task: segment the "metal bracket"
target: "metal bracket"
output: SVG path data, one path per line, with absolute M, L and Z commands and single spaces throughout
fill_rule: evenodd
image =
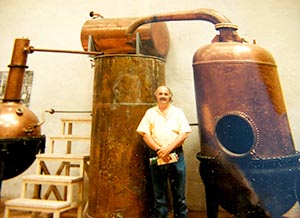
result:
M 140 52 L 140 48 L 142 48 L 142 43 L 139 32 L 136 32 L 136 54 L 142 54 Z
M 94 42 L 93 37 L 94 36 L 90 35 L 88 37 L 88 52 L 96 51 L 95 45 Z M 93 55 L 89 55 L 89 57 L 93 57 Z

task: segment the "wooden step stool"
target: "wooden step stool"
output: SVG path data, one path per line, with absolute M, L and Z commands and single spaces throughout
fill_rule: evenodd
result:
M 60 162 L 60 164 L 56 172 L 55 171 L 55 175 L 62 175 L 69 176 L 71 172 L 71 168 L 78 168 L 78 176 L 84 178 L 85 172 L 86 172 L 88 176 L 89 164 L 90 155 L 88 154 L 68 154 L 46 153 L 42 153 L 44 154 L 40 154 L 36 155 L 37 165 L 37 169 L 36 174 L 39 175 L 49 175 L 51 174 L 48 168 L 47 164 L 49 164 L 49 162 Z M 64 197 L 61 197 L 61 196 L 55 185 L 51 185 L 48 189 L 48 191 L 44 194 L 43 198 L 48 199 L 52 191 L 56 197 L 57 200 L 65 200 L 66 196 L 67 190 L 65 190 Z M 36 185 L 34 192 L 34 198 L 40 198 L 40 187 Z
M 9 218 L 11 210 L 34 211 L 53 213 L 54 218 L 59 218 L 61 213 L 70 209 L 77 208 L 77 217 L 82 218 L 83 204 L 83 177 L 77 176 L 68 176 L 46 175 L 27 175 L 22 178 L 22 184 L 21 197 L 16 199 L 5 201 L 5 207 L 4 218 Z M 67 186 L 67 199 L 64 201 L 38 199 L 34 199 L 28 198 L 27 188 L 28 190 L 28 184 L 38 184 L 62 186 Z M 73 199 L 73 191 L 74 185 L 78 185 L 78 199 Z
M 35 199 L 21 198 L 16 198 L 18 199 L 9 200 L 5 202 L 5 207 L 4 218 L 9 218 L 10 216 L 10 211 L 13 210 L 27 211 L 36 212 L 53 213 L 53 218 L 59 218 L 61 213 L 70 209 L 71 207 L 71 203 L 69 202 L 64 201 L 46 200 Z

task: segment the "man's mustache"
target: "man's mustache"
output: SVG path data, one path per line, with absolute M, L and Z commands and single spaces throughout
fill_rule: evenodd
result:
M 159 99 L 160 101 L 163 100 L 165 101 L 169 98 L 164 97 L 160 97 Z

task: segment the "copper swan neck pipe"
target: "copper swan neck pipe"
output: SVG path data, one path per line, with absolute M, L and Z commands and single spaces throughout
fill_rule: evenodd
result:
M 226 28 L 231 28 L 237 31 L 237 27 L 231 23 L 231 21 L 226 17 L 217 11 L 210 9 L 195 9 L 197 10 L 186 11 L 173 13 L 169 13 L 149 16 L 138 19 L 128 27 L 126 34 L 129 35 L 133 34 L 134 31 L 140 26 L 144 24 L 155 22 L 172 21 L 197 20 L 202 20 L 210 22 L 216 25 L 222 23 L 227 24 Z

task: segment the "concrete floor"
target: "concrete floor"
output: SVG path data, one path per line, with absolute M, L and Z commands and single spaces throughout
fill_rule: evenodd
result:
M 292 208 L 281 218 L 300 218 L 300 207 L 298 203 L 296 203 L 293 208 Z M 27 212 L 13 211 L 11 214 L 13 215 L 9 218 L 31 218 L 31 214 Z M 202 218 L 206 217 L 206 216 L 205 212 L 191 211 L 189 211 L 188 218 Z M 231 218 L 233 217 L 229 214 L 225 212 L 220 212 L 218 218 Z M 0 218 L 3 218 L 4 206 L 4 199 L 1 199 L 0 210 Z M 61 216 L 63 218 L 74 218 L 76 217 L 75 213 L 69 213 L 66 213 Z M 43 218 L 50 217 L 45 215 L 40 215 L 39 218 Z M 170 218 L 172 217 L 171 215 Z

